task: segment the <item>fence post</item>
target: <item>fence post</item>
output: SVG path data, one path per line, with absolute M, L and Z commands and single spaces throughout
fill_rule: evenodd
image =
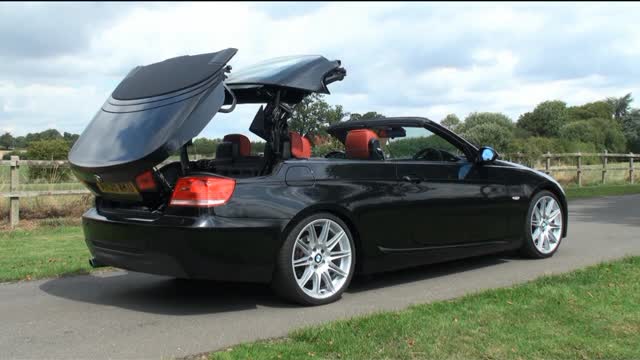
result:
M 579 152 L 577 156 L 577 179 L 578 187 L 581 187 L 582 185 L 582 174 L 581 153 Z
M 608 152 L 605 148 L 604 153 L 603 160 L 602 179 L 602 184 L 605 184 L 606 182 L 607 164 L 608 160 L 607 155 Z
M 630 185 L 634 183 L 634 162 L 633 153 L 630 153 L 629 164 Z
M 17 192 L 19 184 L 19 156 L 11 156 L 10 161 L 10 192 Z M 9 212 L 10 227 L 13 228 L 18 225 L 19 219 L 19 197 L 10 196 L 10 214 Z
M 545 170 L 546 174 L 550 174 L 550 162 L 551 160 L 550 153 L 548 150 L 545 165 Z

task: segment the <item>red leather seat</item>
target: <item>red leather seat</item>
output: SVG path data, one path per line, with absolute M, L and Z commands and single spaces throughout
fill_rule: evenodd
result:
M 247 136 L 240 134 L 229 134 L 224 136 L 223 142 L 229 142 L 237 145 L 238 151 L 237 155 L 243 157 L 250 156 L 251 152 L 251 144 L 249 139 Z
M 290 132 L 291 152 L 292 157 L 297 158 L 310 158 L 312 153 L 310 140 L 296 132 Z
M 381 160 L 385 158 L 380 147 L 378 137 L 375 132 L 369 129 L 356 129 L 348 132 L 345 142 L 345 150 L 346 158 L 353 159 L 372 159 Z

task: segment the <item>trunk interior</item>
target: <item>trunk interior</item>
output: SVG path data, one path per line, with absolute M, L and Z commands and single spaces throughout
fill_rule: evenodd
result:
M 107 193 L 103 193 L 97 198 L 96 203 L 98 210 L 101 214 L 119 217 L 134 217 L 146 219 L 152 219 L 162 214 L 169 202 L 174 188 L 179 178 L 188 175 L 217 175 L 237 179 L 243 179 L 268 175 L 272 172 L 273 165 L 265 156 L 245 156 L 236 158 L 232 157 L 226 158 L 204 159 L 188 162 L 188 167 L 184 173 L 181 161 L 174 161 L 158 167 L 154 172 L 154 177 L 158 186 L 154 191 L 139 191 L 140 197 L 127 199 Z

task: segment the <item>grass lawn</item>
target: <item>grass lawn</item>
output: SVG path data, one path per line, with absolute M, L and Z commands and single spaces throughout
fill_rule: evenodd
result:
M 85 273 L 92 270 L 88 263 L 89 253 L 84 241 L 82 230 L 79 226 L 62 226 L 56 227 L 42 226 L 32 230 L 19 229 L 11 231 L 0 232 L 0 281 L 26 280 L 76 273 Z
M 438 359 L 512 359 L 537 358 L 588 359 L 592 358 L 625 359 L 640 359 L 640 256 L 597 266 L 567 274 L 541 278 L 535 281 L 510 288 L 490 290 L 452 300 L 414 306 L 402 311 L 382 313 L 330 323 L 293 332 L 286 338 L 240 345 L 208 356 L 212 359 L 299 359 L 303 358 L 356 359 L 410 359 L 415 358 Z
M 574 187 L 576 186 L 569 187 L 565 187 L 565 191 L 568 199 L 587 198 L 592 197 L 614 195 L 621 195 L 636 194 L 640 193 L 640 184 L 626 185 L 600 185 L 596 186 Z

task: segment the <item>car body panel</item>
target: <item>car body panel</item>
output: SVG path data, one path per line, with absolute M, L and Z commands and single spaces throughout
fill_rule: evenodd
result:
M 151 221 L 139 219 L 113 219 L 101 214 L 95 209 L 91 209 L 83 215 L 83 227 L 86 242 L 94 258 L 100 263 L 135 271 L 185 278 L 197 278 L 221 280 L 266 282 L 270 280 L 273 266 L 273 259 L 279 246 L 281 231 L 284 225 L 283 221 L 268 219 L 242 219 L 222 218 L 208 215 L 194 216 L 176 216 L 166 215 Z
M 99 210 L 91 210 L 85 217 L 85 232 L 91 234 L 91 228 L 102 221 L 108 224 L 113 221 L 123 231 L 111 232 L 107 226 L 98 232 L 126 242 L 137 238 L 143 234 L 161 239 L 163 243 L 179 243 L 192 236 L 190 231 L 179 230 L 195 227 L 194 218 L 211 225 L 199 229 L 203 234 L 211 232 L 213 240 L 221 230 L 217 228 L 221 221 L 230 221 L 238 225 L 235 231 L 227 233 L 226 242 L 229 250 L 219 243 L 211 243 L 212 248 L 222 253 L 216 256 L 223 261 L 223 253 L 235 253 L 236 238 L 253 238 L 261 244 L 250 247 L 248 242 L 243 244 L 245 251 L 253 253 L 257 248 L 264 257 L 260 272 L 248 272 L 258 276 L 239 276 L 229 273 L 229 280 L 254 281 L 269 281 L 276 254 L 284 239 L 285 232 L 307 215 L 321 211 L 328 211 L 342 218 L 349 226 L 356 238 L 358 255 L 358 272 L 371 273 L 518 248 L 522 241 L 524 221 L 529 200 L 539 189 L 554 189 L 566 214 L 566 201 L 553 183 L 533 170 L 501 162 L 495 165 L 482 165 L 485 169 L 480 171 L 502 171 L 509 196 L 519 196 L 518 201 L 511 199 L 497 208 L 508 215 L 500 221 L 506 227 L 504 239 L 488 238 L 478 241 L 454 241 L 449 244 L 439 244 L 408 242 L 403 236 L 404 220 L 409 213 L 403 203 L 407 191 L 406 184 L 397 175 L 396 164 L 388 161 L 375 164 L 371 161 L 358 161 L 334 159 L 287 160 L 269 177 L 238 180 L 233 196 L 226 205 L 207 209 L 172 208 L 154 222 L 137 221 L 132 217 L 124 219 L 105 215 Z M 457 195 L 443 187 L 437 200 L 442 204 L 450 202 L 459 204 L 458 210 L 470 219 L 475 215 L 483 218 L 489 209 L 478 204 L 461 202 Z M 286 174 L 290 168 L 302 166 L 309 169 L 314 178 L 300 179 L 294 184 L 286 184 Z M 256 221 L 273 221 L 272 234 L 265 238 L 256 234 L 250 225 Z M 445 226 L 464 227 L 468 225 L 452 217 L 446 219 Z M 419 226 L 428 232 L 433 226 L 416 217 Z M 121 262 L 117 266 L 145 272 L 135 264 L 130 266 Z M 209 274 L 198 274 L 196 267 L 188 276 L 206 278 Z M 244 260 L 249 267 L 256 261 L 249 253 Z M 148 230 L 127 232 L 127 227 L 132 229 L 140 227 Z M 161 230 L 149 232 L 154 226 L 160 226 Z M 227 275 L 217 273 L 216 280 Z M 88 234 L 87 242 L 92 243 L 92 237 Z M 202 235 L 203 243 L 208 235 Z M 96 214 L 103 218 L 93 219 Z M 101 253 L 91 252 L 96 257 Z M 175 256 L 182 256 L 178 250 Z M 178 229 L 167 231 L 174 226 Z M 174 219 L 172 224 L 167 218 Z

